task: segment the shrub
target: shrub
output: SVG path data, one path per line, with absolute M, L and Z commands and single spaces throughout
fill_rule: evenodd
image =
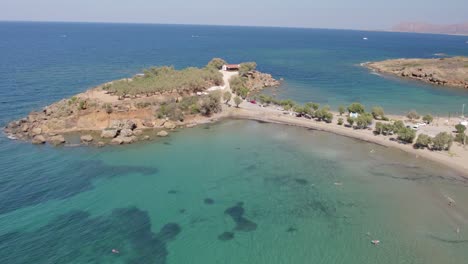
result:
M 404 127 L 406 128 L 401 129 L 397 132 L 398 136 L 398 139 L 406 143 L 413 143 L 413 142 L 415 138 L 416 134 L 415 130 L 411 129 L 412 128 L 408 128 Z
M 435 150 L 440 151 L 445 150 L 449 150 L 453 142 L 453 136 L 450 134 L 446 132 L 441 132 L 434 137 L 432 141 L 432 149 Z
M 455 127 L 455 128 L 457 132 L 457 133 L 461 134 L 459 133 L 464 133 L 466 131 L 466 127 L 465 126 L 461 124 L 457 124 Z
M 420 116 L 415 110 L 411 110 L 411 111 L 407 113 L 406 117 L 410 119 L 411 120 L 416 120 L 420 118 Z
M 228 104 L 228 103 L 231 99 L 232 98 L 232 94 L 228 91 L 226 91 L 223 95 L 223 99 L 224 99 L 226 104 Z
M 404 121 L 398 120 L 394 122 L 393 125 L 393 131 L 396 132 L 404 128 L 405 128 L 405 124 L 402 122 Z
M 352 104 L 348 106 L 348 112 L 349 112 L 352 113 L 350 112 L 361 114 L 365 112 L 365 109 L 363 105 L 359 103 L 352 103 Z
M 240 103 L 242 103 L 242 99 L 238 96 L 237 95 L 234 99 L 234 101 L 236 105 L 236 107 L 239 107 Z
M 380 122 L 378 122 L 375 124 L 374 133 L 374 134 L 381 135 L 379 134 L 383 134 L 384 126 L 384 124 Z
M 356 118 L 356 122 L 357 128 L 363 129 L 368 127 L 368 126 L 372 124 L 372 122 L 373 118 L 371 114 L 367 113 L 362 113 Z
M 240 76 L 244 76 L 247 73 L 256 69 L 257 64 L 254 62 L 247 62 L 245 63 L 241 63 L 239 69 L 239 74 Z
M 425 115 L 422 119 L 425 123 L 429 124 L 433 122 L 433 116 L 429 114 Z
M 340 116 L 344 114 L 345 112 L 345 107 L 341 105 L 341 106 L 338 107 L 338 111 L 340 115 Z
M 348 117 L 347 120 L 348 124 L 352 127 L 355 121 L 355 118 L 351 117 Z
M 219 70 L 223 67 L 222 66 L 227 64 L 227 62 L 220 58 L 213 58 L 207 65 L 206 67 L 209 68 L 211 68 Z
M 323 108 L 317 111 L 316 110 L 315 116 L 320 120 L 322 120 L 328 123 L 331 123 L 333 119 L 333 114 L 329 111 L 329 107 L 328 106 L 324 106 Z
M 468 136 L 464 133 L 457 133 L 454 140 L 457 142 L 461 143 L 461 144 L 465 145 L 468 140 Z
M 343 118 L 339 118 L 337 122 L 338 125 L 343 125 L 344 121 Z
M 416 148 L 421 148 L 419 149 L 425 148 L 429 148 L 429 147 L 432 142 L 432 138 L 429 136 L 425 134 L 420 134 L 418 137 L 414 146 Z
M 207 97 L 203 98 L 200 107 L 200 113 L 206 116 L 210 116 L 214 113 L 217 113 L 221 111 L 221 94 L 218 92 L 212 92 L 214 93 L 210 93 Z
M 372 108 L 372 114 L 375 120 L 376 119 L 383 119 L 385 116 L 383 108 L 379 106 L 376 106 Z
M 112 105 L 109 103 L 105 103 L 107 104 L 104 104 L 103 108 L 104 108 L 107 114 L 111 114 L 113 111 Z

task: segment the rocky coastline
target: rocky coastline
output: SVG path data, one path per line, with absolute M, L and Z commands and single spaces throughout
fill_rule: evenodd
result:
M 104 88 L 109 84 L 104 84 L 67 99 L 62 100 L 45 107 L 40 111 L 31 112 L 27 117 L 11 122 L 3 129 L 9 139 L 28 141 L 34 144 L 50 144 L 56 146 L 68 143 L 70 135 L 79 135 L 80 144 L 100 147 L 110 144 L 117 145 L 130 144 L 135 142 L 169 136 L 170 132 L 178 128 L 191 127 L 216 120 L 223 113 L 217 112 L 205 114 L 188 111 L 174 117 L 162 115 L 161 110 L 170 106 L 183 104 L 187 101 L 200 102 L 207 96 L 207 92 L 191 92 L 175 90 L 147 95 L 121 96 L 110 93 Z M 270 75 L 254 70 L 246 73 L 246 82 L 250 92 L 258 91 L 266 87 L 277 86 L 281 84 Z M 218 103 L 221 107 L 222 99 Z
M 468 89 L 468 57 L 451 57 L 449 58 L 421 59 L 396 59 L 374 62 L 363 63 L 362 65 L 376 72 L 381 73 L 394 75 L 403 78 L 412 79 L 440 86 L 458 87 Z

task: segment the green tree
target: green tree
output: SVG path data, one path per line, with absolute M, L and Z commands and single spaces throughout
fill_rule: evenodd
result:
M 448 150 L 450 149 L 453 142 L 453 136 L 450 134 L 446 132 L 441 132 L 434 137 L 432 141 L 432 149 L 437 151 Z
M 376 119 L 384 119 L 385 115 L 384 113 L 384 109 L 383 108 L 379 106 L 376 106 L 372 108 L 372 114 L 375 120 Z
M 356 118 L 356 122 L 357 128 L 363 129 L 368 127 L 368 126 L 372 124 L 373 117 L 372 116 L 370 113 L 362 113 Z
M 207 97 L 203 98 L 202 103 L 201 101 L 200 111 L 203 115 L 207 116 L 211 116 L 213 113 L 217 113 L 221 111 L 222 110 L 221 105 L 221 93 L 219 92 L 211 92 Z
M 376 122 L 374 130 L 374 134 L 378 134 L 377 135 L 383 134 L 384 126 L 384 124 L 380 122 Z
M 398 120 L 394 122 L 393 125 L 393 132 L 397 132 L 402 129 L 405 128 L 405 124 L 402 122 L 404 121 Z
M 455 141 L 460 143 L 464 145 L 466 145 L 466 143 L 468 140 L 468 136 L 464 133 L 457 133 L 455 137 Z
M 224 99 L 226 104 L 228 104 L 232 97 L 232 94 L 228 91 L 226 91 L 223 95 L 223 99 Z
M 347 120 L 348 124 L 352 127 L 355 121 L 355 118 L 351 117 L 348 117 Z
M 348 106 L 348 112 L 352 113 L 356 113 L 361 114 L 365 112 L 365 109 L 363 105 L 359 103 L 352 103 L 352 104 Z
M 341 105 L 338 107 L 338 111 L 341 117 L 345 112 L 345 107 Z
M 239 108 L 239 106 L 242 102 L 242 99 L 238 96 L 237 95 L 234 99 L 234 103 L 235 103 L 237 108 Z
M 464 133 L 466 131 L 466 127 L 465 126 L 461 124 L 457 124 L 455 127 L 456 130 L 458 134 Z
M 422 119 L 425 123 L 429 124 L 433 122 L 433 116 L 429 114 L 428 114 L 424 116 L 423 117 Z
M 239 75 L 242 76 L 246 75 L 247 73 L 256 69 L 257 65 L 255 62 L 244 62 L 246 63 L 241 63 L 239 69 Z
M 429 147 L 432 142 L 432 138 L 429 136 L 425 134 L 420 134 L 417 138 L 416 143 L 414 145 L 415 148 L 423 149 L 424 148 L 429 148 Z
M 420 118 L 420 116 L 415 110 L 411 110 L 411 111 L 407 113 L 406 117 L 410 119 L 411 120 L 416 120 Z
M 222 66 L 227 64 L 227 62 L 220 58 L 214 58 L 207 64 L 207 68 L 212 68 L 218 70 L 219 70 L 223 67 Z
M 343 118 L 340 117 L 337 122 L 337 124 L 341 126 L 341 124 L 342 126 L 344 122 Z
M 416 131 L 410 128 L 406 128 L 401 129 L 397 132 L 399 140 L 404 142 L 407 143 L 413 143 L 414 140 L 416 136 Z

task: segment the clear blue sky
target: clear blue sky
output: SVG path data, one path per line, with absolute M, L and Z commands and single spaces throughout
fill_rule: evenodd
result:
M 427 22 L 444 24 L 468 22 L 468 0 L 315 0 L 193 0 L 189 1 L 175 0 L 29 0 L 0 0 L 0 20 L 7 21 L 68 21 L 91 22 L 120 22 L 143 23 L 241 25 L 334 28 L 371 29 L 386 29 L 399 22 L 410 21 Z

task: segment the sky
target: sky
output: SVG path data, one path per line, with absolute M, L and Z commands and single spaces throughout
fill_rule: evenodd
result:
M 45 21 L 142 23 L 181 24 L 234 25 L 327 28 L 385 30 L 400 22 L 427 22 L 437 24 L 447 24 L 468 22 L 468 0 L 334 0 L 235 0 L 231 1 L 221 0 L 194 0 L 190 1 L 174 0 L 24 0 L 0 0 L 0 21 Z

